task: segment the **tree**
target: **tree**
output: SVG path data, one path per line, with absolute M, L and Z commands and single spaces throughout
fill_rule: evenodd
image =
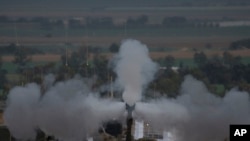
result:
M 129 17 L 126 22 L 126 25 L 134 25 L 135 24 L 135 20 L 131 17 Z
M 205 46 L 205 48 L 210 49 L 212 48 L 212 44 L 210 43 L 206 43 Z
M 73 75 L 77 73 L 81 74 L 81 75 L 85 76 L 86 68 L 87 67 L 86 48 L 84 47 L 79 48 L 77 51 L 75 51 L 70 54 L 67 53 L 67 57 L 66 55 L 63 55 L 61 58 L 61 62 L 62 60 L 63 64 L 66 68 L 62 69 L 66 72 L 63 73 L 71 73 L 69 74 Z
M 112 17 L 95 18 L 91 17 L 87 17 L 86 20 L 86 26 L 91 27 L 96 27 L 94 28 L 103 27 L 113 27 L 114 25 Z
M 229 83 L 231 79 L 231 77 L 229 69 L 219 61 L 211 60 L 209 60 L 206 64 L 201 67 L 202 71 L 204 72 L 209 80 L 210 83 L 213 84 L 222 84 L 227 85 L 227 83 Z
M 225 51 L 223 54 L 223 58 L 224 64 L 230 67 L 235 66 L 233 65 L 241 64 L 241 57 L 239 56 L 235 57 L 229 52 Z
M 37 23 L 48 22 L 50 20 L 48 18 L 40 16 L 36 17 L 33 17 L 31 20 L 31 22 Z
M 81 20 L 77 19 L 71 19 L 67 22 L 69 22 L 69 27 L 72 28 L 78 28 L 82 27 L 82 25 Z
M 129 17 L 126 22 L 127 25 L 130 26 L 145 26 L 147 24 L 148 20 L 148 16 L 146 15 L 142 15 L 136 18 Z
M 24 17 L 21 17 L 17 19 L 16 22 L 19 23 L 28 23 L 30 21 L 28 19 Z
M 214 63 L 212 64 L 222 65 L 223 63 L 222 58 L 217 54 L 213 55 L 208 61 L 208 63 Z
M 10 21 L 9 17 L 5 16 L 6 15 L 1 15 L 0 17 L 0 21 L 1 23 L 5 23 L 10 22 Z
M 57 20 L 53 23 L 55 27 L 59 28 L 63 28 L 64 27 L 64 23 L 63 20 L 57 19 L 59 20 Z
M 174 16 L 172 17 L 165 17 L 162 22 L 162 25 L 169 27 L 178 27 L 183 26 L 188 24 L 187 19 L 185 17 L 179 16 Z
M 108 27 L 113 27 L 114 26 L 113 19 L 110 17 L 103 17 L 105 18 L 101 18 L 99 22 L 99 26 Z
M 117 53 L 119 50 L 119 45 L 115 43 L 112 43 L 109 48 L 110 52 L 115 53 Z
M 2 56 L 0 56 L 0 89 L 4 89 L 5 86 L 7 82 L 7 78 L 6 77 L 7 71 L 3 69 L 2 68 Z
M 25 48 L 21 46 L 17 46 L 17 49 L 14 55 L 15 55 L 15 57 L 13 63 L 17 64 L 18 66 L 18 71 L 20 72 L 24 72 L 22 71 L 26 68 L 24 67 L 27 67 L 28 62 L 32 61 L 31 60 L 30 56 L 29 58 L 27 52 Z
M 0 56 L 0 70 L 1 68 L 3 63 L 2 58 L 2 56 Z
M 109 72 L 108 67 L 108 60 L 103 56 L 98 54 L 94 56 L 93 61 L 95 72 L 98 77 L 99 82 L 97 83 L 103 84 L 107 82 L 109 78 L 108 77 Z
M 250 48 L 250 38 L 248 39 L 244 39 L 232 42 L 229 47 L 229 49 L 234 50 L 245 48 Z
M 174 65 L 175 61 L 175 58 L 173 56 L 169 55 L 165 57 L 165 64 L 168 69 L 172 69 L 170 68 Z
M 146 15 L 142 15 L 137 18 L 137 23 L 140 25 L 145 25 L 148 21 L 148 16 Z
M 202 52 L 198 53 L 196 52 L 194 55 L 194 62 L 200 67 L 206 64 L 207 63 L 207 59 L 206 54 Z
M 69 67 L 70 67 L 76 71 L 74 72 L 78 72 L 82 69 L 81 66 L 82 68 L 84 64 L 84 66 L 88 63 L 87 60 L 88 62 L 87 58 L 88 53 L 87 53 L 90 47 L 83 46 L 85 47 L 81 47 L 76 51 L 74 51 L 70 54 L 72 55 L 69 55 L 68 59 L 68 63 Z
M 178 93 L 180 86 L 182 80 L 180 75 L 177 73 L 176 73 L 169 69 L 170 70 L 166 70 L 167 72 L 158 76 L 154 83 L 151 83 L 151 89 L 155 89 L 156 90 L 163 95 L 170 97 L 175 97 L 179 94 Z

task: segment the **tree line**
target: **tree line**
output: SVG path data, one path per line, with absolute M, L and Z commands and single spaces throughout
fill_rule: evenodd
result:
M 168 16 L 163 18 L 161 22 L 162 23 L 151 25 L 153 24 L 149 24 L 149 17 L 146 15 L 142 15 L 135 17 L 128 17 L 125 21 L 125 22 L 117 24 L 112 17 L 89 17 L 91 16 L 85 17 L 76 18 L 64 19 L 52 19 L 45 17 L 41 17 L 41 16 L 29 18 L 21 17 L 14 19 L 4 15 L 0 15 L 0 23 L 14 23 L 19 24 L 30 23 L 37 24 L 43 29 L 63 28 L 67 27 L 68 28 L 83 28 L 87 27 L 100 28 L 114 28 L 127 26 L 130 27 L 142 27 L 140 26 L 147 27 L 218 27 L 219 25 L 218 23 L 211 21 L 190 20 L 183 16 Z
M 199 80 L 203 81 L 207 86 L 210 91 L 211 92 L 219 96 L 223 96 L 226 90 L 236 87 L 240 90 L 242 90 L 250 92 L 250 79 L 249 75 L 250 71 L 250 64 L 246 64 L 242 63 L 242 58 L 239 56 L 234 56 L 226 50 L 222 56 L 216 55 L 209 57 L 203 52 L 194 52 L 193 60 L 196 65 L 195 67 L 190 67 L 186 66 L 181 61 L 177 71 L 172 69 L 175 63 L 175 58 L 169 55 L 164 58 L 162 64 L 167 67 L 160 71 L 159 75 L 154 82 L 153 81 L 150 88 L 158 91 L 162 94 L 166 94 L 167 96 L 174 97 L 179 94 L 180 85 L 183 80 L 185 75 L 190 74 Z M 222 90 L 218 90 L 222 88 Z
M 196 51 L 194 54 L 193 59 L 196 65 L 195 67 L 189 67 L 182 62 L 176 67 L 176 60 L 173 56 L 169 55 L 162 59 L 162 61 L 156 60 L 161 66 L 154 80 L 150 83 L 146 93 L 146 97 L 157 97 L 159 96 L 174 97 L 178 96 L 180 87 L 185 75 L 190 74 L 199 80 L 203 81 L 211 92 L 219 96 L 224 96 L 225 91 L 237 86 L 241 90 L 250 92 L 250 64 L 243 64 L 241 56 L 234 56 L 229 52 L 225 51 L 222 56 L 214 55 L 216 56 L 209 57 L 203 52 Z M 51 73 L 55 74 L 56 78 L 56 81 L 61 81 L 69 79 L 73 77 L 77 74 L 87 78 L 95 78 L 95 82 L 92 87 L 93 91 L 99 89 L 102 85 L 110 83 L 115 80 L 116 76 L 112 69 L 108 58 L 104 56 L 98 51 L 89 46 L 83 46 L 74 51 L 66 53 L 61 56 L 61 60 L 59 64 L 51 63 L 35 66 L 30 66 L 29 64 L 31 60 L 28 54 L 20 47 L 18 53 L 14 54 L 15 58 L 12 63 L 16 64 L 17 66 L 16 74 L 18 74 L 18 83 L 9 82 L 6 76 L 7 72 L 2 66 L 2 60 L 0 64 L 0 79 L 1 99 L 5 99 L 9 88 L 18 85 L 24 85 L 30 82 L 35 82 L 42 85 L 43 79 L 46 74 Z M 109 46 L 112 53 L 116 53 L 119 49 L 119 45 L 115 43 Z M 107 90 L 100 93 L 104 96 L 111 92 Z M 89 54 L 93 54 L 90 58 Z M 177 69 L 173 69 L 174 65 Z
M 233 50 L 244 49 L 245 48 L 250 49 L 250 38 L 246 39 L 243 39 L 235 41 L 230 44 L 229 49 Z

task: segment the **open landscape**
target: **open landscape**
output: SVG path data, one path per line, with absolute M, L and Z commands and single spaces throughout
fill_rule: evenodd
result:
M 114 0 L 74 0 L 70 2 L 65 0 L 45 0 L 41 1 L 29 0 L 0 0 L 0 140 L 16 139 L 37 141 L 42 140 L 75 141 L 83 140 L 94 141 L 109 141 L 113 140 L 122 141 L 202 141 L 229 141 L 228 124 L 237 123 L 250 124 L 249 94 L 250 87 L 250 1 L 242 0 L 235 1 L 227 0 L 137 0 L 118 1 Z M 193 136 L 189 130 L 197 132 L 197 136 Z M 15 127 L 23 127 L 22 131 Z M 242 105 L 235 105 L 235 103 L 242 103 Z M 243 118 L 237 118 L 239 114 Z
M 91 46 L 103 48 L 105 51 L 113 43 L 119 44 L 123 39 L 130 38 L 137 39 L 148 45 L 148 46 L 154 53 L 153 57 L 157 57 L 157 51 L 163 54 L 162 50 L 166 48 L 164 52 L 168 55 L 170 50 L 173 51 L 173 55 L 178 58 L 182 56 L 174 55 L 183 53 L 188 55 L 184 55 L 183 58 L 187 56 L 192 57 L 193 49 L 200 51 L 208 51 L 208 54 L 218 51 L 218 54 L 228 49 L 231 43 L 238 40 L 250 38 L 250 25 L 237 25 L 223 26 L 225 22 L 230 22 L 245 21 L 245 23 L 250 20 L 249 16 L 250 6 L 238 6 L 240 5 L 225 6 L 222 2 L 221 6 L 213 6 L 213 2 L 208 6 L 198 6 L 206 3 L 198 2 L 193 7 L 183 6 L 177 6 L 171 7 L 172 2 L 162 2 L 165 4 L 153 3 L 138 4 L 143 6 L 137 6 L 131 7 L 129 2 L 119 4 L 111 0 L 109 4 L 103 4 L 103 6 L 97 6 L 93 3 L 89 5 L 84 4 L 80 5 L 63 5 L 57 8 L 56 3 L 50 3 L 50 6 L 45 6 L 46 2 L 42 3 L 31 3 L 28 8 L 26 4 L 19 3 L 12 7 L 11 3 L 5 2 L 5 6 L 1 7 L 0 15 L 8 17 L 10 20 L 21 19 L 28 21 L 37 18 L 42 18 L 49 21 L 62 21 L 63 27 L 44 27 L 36 22 L 5 22 L 1 23 L 0 34 L 0 44 L 5 45 L 13 43 L 17 43 L 23 46 L 36 47 L 41 44 L 47 46 L 55 48 L 59 46 L 63 47 L 66 42 L 78 46 Z M 189 22 L 191 22 L 195 25 L 182 27 L 170 26 L 161 26 L 165 17 L 184 17 Z M 100 19 L 104 17 L 110 17 L 114 25 L 106 27 L 98 27 L 86 26 L 84 23 L 88 17 L 95 19 Z M 147 21 L 141 26 L 134 26 L 126 23 L 129 18 L 135 19 L 143 15 L 147 16 Z M 66 27 L 73 18 L 81 26 L 74 28 Z M 232 53 L 236 55 L 241 55 L 240 51 Z M 205 48 L 208 44 L 210 46 L 209 50 Z M 212 28 L 209 24 L 214 24 Z M 246 53 L 242 56 L 247 57 Z M 241 52 L 249 52 L 245 50 Z M 181 2 L 178 4 L 185 4 Z

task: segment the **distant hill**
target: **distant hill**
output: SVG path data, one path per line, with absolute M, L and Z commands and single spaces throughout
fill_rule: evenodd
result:
M 245 6 L 250 5 L 250 1 L 248 0 L 1 0 L 0 3 L 0 13 L 1 11 L 12 10 L 33 9 L 72 9 L 76 8 L 77 9 L 81 8 L 86 9 L 103 9 L 107 8 L 126 7 L 160 7 L 181 6 Z

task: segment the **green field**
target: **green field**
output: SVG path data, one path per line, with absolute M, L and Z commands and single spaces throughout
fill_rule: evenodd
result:
M 49 30 L 37 28 L 28 27 L 24 28 L 23 27 L 17 28 L 16 33 L 17 31 L 17 36 L 24 37 L 30 37 L 28 36 L 37 37 L 44 37 L 48 34 L 51 34 L 52 37 L 65 37 L 65 32 L 70 37 L 83 37 L 88 35 L 89 36 L 97 37 L 104 36 L 121 36 L 125 34 L 133 36 L 149 36 L 160 37 L 165 36 L 178 37 L 185 36 L 192 37 L 196 37 L 205 36 L 203 37 L 212 36 L 222 36 L 245 37 L 250 36 L 250 26 L 237 26 L 233 27 L 179 27 L 138 27 L 134 28 L 126 27 L 126 30 L 124 27 L 104 28 L 88 28 L 86 31 L 86 28 L 72 29 L 68 29 L 67 31 L 63 29 L 55 29 Z M 16 37 L 16 34 L 13 26 L 1 26 L 0 29 L 0 36 Z
M 111 17 L 115 23 L 120 23 L 115 26 L 107 28 L 98 28 L 84 27 L 75 29 L 69 28 L 56 27 L 49 29 L 44 29 L 37 23 L 0 23 L 0 44 L 18 43 L 29 47 L 36 48 L 46 53 L 62 54 L 65 50 L 65 43 L 69 41 L 72 45 L 68 47 L 72 52 L 82 45 L 89 45 L 95 47 L 102 47 L 102 52 L 107 53 L 109 45 L 114 42 L 119 43 L 125 38 L 132 38 L 137 39 L 148 45 L 150 52 L 166 52 L 179 51 L 186 48 L 189 50 L 195 49 L 202 50 L 206 44 L 211 44 L 213 50 L 227 49 L 230 43 L 236 40 L 250 38 L 250 26 L 216 27 L 194 27 L 190 26 L 186 27 L 168 27 L 160 26 L 162 21 L 165 17 L 178 16 L 186 18 L 188 22 L 199 23 L 207 22 L 206 23 L 226 21 L 250 21 L 250 2 L 243 0 L 233 1 L 223 0 L 217 1 L 213 0 L 209 1 L 205 0 L 192 0 L 188 1 L 182 0 L 137 0 L 136 2 L 132 0 L 123 1 L 111 0 L 100 1 L 96 0 L 74 0 L 70 1 L 62 0 L 46 0 L 42 1 L 26 0 L 21 1 L 17 0 L 10 1 L 4 0 L 0 2 L 0 15 L 5 15 L 13 19 L 23 17 L 28 19 L 41 16 L 52 20 L 56 19 L 67 20 L 74 18 L 84 19 L 87 17 Z M 123 25 L 128 17 L 137 17 L 143 15 L 148 15 L 148 23 L 143 26 L 134 27 L 129 25 Z M 195 66 L 192 59 L 179 55 L 176 60 L 175 65 L 179 65 L 181 61 L 184 65 L 191 66 Z M 16 66 L 6 61 L 4 68 L 10 72 L 15 72 Z M 245 55 L 241 62 L 245 63 L 250 62 L 250 58 Z M 39 62 L 33 62 L 39 65 Z
M 243 57 L 242 59 L 242 63 L 248 65 L 246 64 L 250 64 L 250 57 Z
M 194 58 L 177 58 L 176 57 L 174 66 L 177 66 L 178 67 L 182 62 L 183 66 L 189 67 L 193 68 L 191 67 L 196 67 L 196 65 L 193 59 Z M 4 62 L 2 68 L 6 70 L 9 73 L 16 73 L 17 69 L 18 68 L 16 64 L 14 64 L 11 62 Z M 35 61 L 37 62 L 32 62 L 28 64 L 28 67 L 41 66 L 42 66 L 48 63 L 49 62 L 39 61 Z M 250 57 L 243 57 L 241 62 L 246 65 L 249 64 L 250 64 Z M 59 61 L 56 65 L 56 68 L 60 63 Z M 161 60 L 159 63 L 161 64 Z
M 9 73 L 17 73 L 18 66 L 15 64 L 11 62 L 4 62 L 2 66 L 3 70 L 4 69 Z M 38 66 L 43 66 L 49 63 L 50 62 L 39 61 L 35 61 L 37 62 L 32 62 L 28 63 L 27 68 L 32 68 Z

